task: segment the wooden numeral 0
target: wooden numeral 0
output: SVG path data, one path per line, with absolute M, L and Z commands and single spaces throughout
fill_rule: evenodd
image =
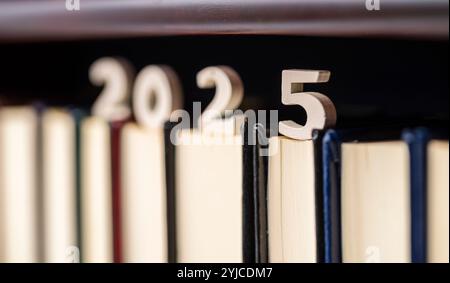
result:
M 314 92 L 303 92 L 303 83 L 315 83 L 328 82 L 331 73 L 327 71 L 303 70 L 284 70 L 282 73 L 282 103 L 286 105 L 299 105 L 305 109 L 307 116 L 306 124 L 302 126 L 291 120 L 279 122 L 279 132 L 284 135 L 291 138 L 301 140 L 313 139 L 313 131 L 323 129 L 332 126 L 336 123 L 336 112 L 335 107 L 331 100 L 326 96 L 320 93 Z
M 150 65 L 141 70 L 136 79 L 133 92 L 133 108 L 135 117 L 138 123 L 146 127 L 153 128 L 162 128 L 164 124 L 169 118 L 173 110 L 181 108 L 182 104 L 182 96 L 180 84 L 176 74 L 169 66 L 162 66 Z
M 91 82 L 96 85 L 104 85 L 104 88 L 94 103 L 91 111 L 93 115 L 101 117 L 109 121 L 128 119 L 131 113 L 129 103 L 129 98 L 133 73 L 131 65 L 124 59 L 120 58 L 105 57 L 97 60 L 92 64 L 89 70 L 89 77 Z
M 217 123 L 227 122 L 227 119 L 220 119 L 221 115 L 224 114 L 225 110 L 235 110 L 240 104 L 243 98 L 243 84 L 237 72 L 227 66 L 213 66 L 202 69 L 197 75 L 197 84 L 199 88 L 216 88 L 215 94 L 213 99 L 203 112 L 199 120 L 199 124 L 203 126 L 205 131 L 209 131 L 215 127 L 216 125 L 220 127 Z M 228 121 L 231 121 L 237 117 L 230 117 Z

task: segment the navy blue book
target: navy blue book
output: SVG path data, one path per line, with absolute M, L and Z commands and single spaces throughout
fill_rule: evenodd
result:
M 328 130 L 325 134 L 322 143 L 323 155 L 322 153 L 323 179 L 323 212 L 324 251 L 324 261 L 327 263 L 336 263 L 341 262 L 341 249 L 340 204 L 340 138 L 338 134 L 335 130 Z
M 409 147 L 410 159 L 410 167 L 411 205 L 411 261 L 415 263 L 426 263 L 426 244 L 427 240 L 426 225 L 426 205 L 427 167 L 427 146 L 430 136 L 429 131 L 423 128 L 419 128 L 417 129 L 407 129 L 403 131 L 402 136 Z
M 328 130 L 323 139 L 322 163 L 323 167 L 323 208 L 324 252 L 325 262 L 331 263 L 340 262 L 400 262 L 404 261 L 419 262 L 427 262 L 427 218 L 427 176 L 429 175 L 427 161 L 428 143 L 437 136 L 431 135 L 426 128 L 399 131 L 398 129 L 380 131 L 356 130 Z M 448 242 L 448 225 L 446 231 L 440 232 Z M 447 183 L 441 181 L 441 187 L 446 187 L 448 195 L 448 172 Z M 448 140 L 439 146 L 444 149 L 446 144 L 448 153 Z M 448 211 L 448 201 L 443 207 Z
M 380 131 L 350 130 L 339 130 L 331 129 L 325 132 L 322 141 L 322 148 L 323 194 L 323 237 L 324 263 L 337 263 L 342 262 L 341 237 L 341 143 L 346 141 L 363 140 L 379 140 Z M 398 137 L 398 130 L 384 131 L 382 135 L 385 138 L 392 139 Z

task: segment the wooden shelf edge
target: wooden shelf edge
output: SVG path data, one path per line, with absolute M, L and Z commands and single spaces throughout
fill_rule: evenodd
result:
M 137 0 L 120 1 L 108 0 L 80 0 L 80 11 L 67 11 L 64 0 L 22 1 L 0 1 L 0 41 L 5 42 L 105 38 L 185 35 L 259 34 L 274 35 L 381 37 L 439 39 L 448 40 L 449 26 L 448 10 L 449 6 L 448 0 L 381 0 L 380 11 L 370 11 L 366 9 L 365 0 L 240 0 L 190 0 L 153 1 Z

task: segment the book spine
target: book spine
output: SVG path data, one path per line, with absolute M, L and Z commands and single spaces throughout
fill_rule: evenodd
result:
M 333 130 L 328 130 L 325 134 L 322 142 L 323 146 L 323 154 L 322 158 L 323 166 L 323 199 L 324 243 L 324 259 L 326 263 L 338 263 L 342 261 L 341 252 L 341 227 L 340 190 L 341 192 L 340 183 L 340 168 L 341 164 L 340 147 L 340 139 L 338 133 Z
M 403 131 L 402 136 L 406 143 L 408 144 L 410 156 L 410 175 L 411 209 L 411 261 L 414 263 L 424 263 L 427 261 L 426 254 L 427 246 L 426 248 L 427 238 L 426 232 L 427 230 L 426 216 L 427 206 L 426 208 L 427 198 L 426 188 L 427 180 L 427 144 L 429 140 L 429 134 L 427 130 L 423 128 L 419 128 L 415 129 L 407 129 Z

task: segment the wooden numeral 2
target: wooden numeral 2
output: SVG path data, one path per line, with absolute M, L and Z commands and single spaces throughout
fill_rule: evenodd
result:
M 215 94 L 213 99 L 199 118 L 199 125 L 201 125 L 203 130 L 207 132 L 213 132 L 218 129 L 223 130 L 228 129 L 225 123 L 229 123 L 231 131 L 228 133 L 235 134 L 240 128 L 239 122 L 244 121 L 236 116 L 229 117 L 221 120 L 221 116 L 225 113 L 225 110 L 234 110 L 239 107 L 243 98 L 243 84 L 237 72 L 227 66 L 214 66 L 205 68 L 198 73 L 197 74 L 197 84 L 199 88 L 216 88 Z
M 132 81 L 133 73 L 131 65 L 125 59 L 109 57 L 105 57 L 97 60 L 92 64 L 89 70 L 89 77 L 91 82 L 96 85 L 104 85 L 102 92 L 94 103 L 91 111 L 94 116 L 97 116 L 109 121 L 127 119 L 131 113 L 129 105 L 129 98 Z

